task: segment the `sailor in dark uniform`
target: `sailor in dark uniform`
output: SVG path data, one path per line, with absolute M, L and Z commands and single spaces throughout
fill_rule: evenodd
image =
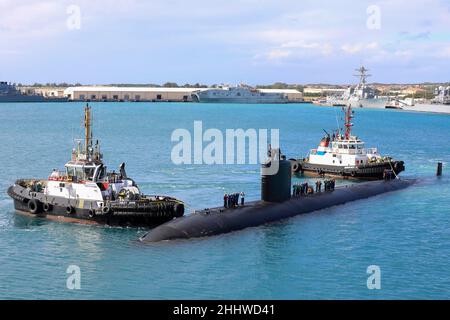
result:
M 227 208 L 228 206 L 228 195 L 226 192 L 224 195 L 224 207 Z

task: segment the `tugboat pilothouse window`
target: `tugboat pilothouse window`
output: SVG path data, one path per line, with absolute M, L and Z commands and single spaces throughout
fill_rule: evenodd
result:
M 75 176 L 77 179 L 78 180 L 83 180 L 84 176 L 84 172 L 82 168 L 80 167 L 75 167 Z
M 106 169 L 104 166 L 100 171 L 99 176 L 98 174 L 98 179 L 101 180 L 103 180 L 105 178 L 106 174 Z
M 67 176 L 71 178 L 75 178 L 74 181 L 85 180 L 92 180 L 95 171 L 95 167 L 81 167 L 68 166 L 67 169 Z
M 93 178 L 94 173 L 95 169 L 94 167 L 85 167 L 84 171 L 85 175 L 84 174 L 85 180 L 92 180 Z
M 73 167 L 67 167 L 67 175 L 70 179 L 71 178 L 75 176 L 75 168 Z

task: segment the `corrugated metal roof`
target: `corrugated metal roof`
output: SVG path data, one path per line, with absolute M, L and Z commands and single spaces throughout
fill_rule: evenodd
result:
M 267 93 L 277 93 L 294 94 L 301 94 L 301 92 L 295 89 L 258 89 L 262 92 Z

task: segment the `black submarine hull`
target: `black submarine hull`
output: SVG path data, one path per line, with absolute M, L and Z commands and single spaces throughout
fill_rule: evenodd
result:
M 308 213 L 353 201 L 363 199 L 381 194 L 406 188 L 415 182 L 412 180 L 401 180 L 397 179 L 386 181 L 370 181 L 347 186 L 339 187 L 332 191 L 321 192 L 310 195 L 294 197 L 288 200 L 280 202 L 255 201 L 239 207 L 227 209 L 221 208 L 208 209 L 183 217 L 172 220 L 153 229 L 143 236 L 140 240 L 147 243 L 168 240 L 196 238 L 223 234 L 280 220 L 301 214 Z

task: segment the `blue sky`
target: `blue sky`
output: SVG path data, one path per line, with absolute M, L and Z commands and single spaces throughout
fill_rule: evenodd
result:
M 266 84 L 278 81 L 293 83 L 354 83 L 353 69 L 364 63 L 373 75 L 370 81 L 411 83 L 424 81 L 439 82 L 450 81 L 450 0 L 329 1 L 253 0 L 228 1 L 202 0 L 185 1 L 177 0 L 126 0 L 66 1 L 0 0 L 0 79 L 22 83 L 47 82 L 79 82 L 89 84 L 128 83 L 161 83 L 172 81 L 180 83 L 230 83 Z M 80 12 L 80 28 L 68 28 L 74 17 L 70 5 L 76 5 Z

